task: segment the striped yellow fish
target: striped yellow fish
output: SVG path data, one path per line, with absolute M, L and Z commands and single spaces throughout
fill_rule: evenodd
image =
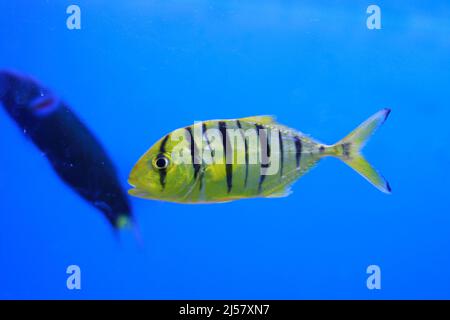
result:
M 390 193 L 391 189 L 388 183 L 364 158 L 360 152 L 370 136 L 386 119 L 390 113 L 390 109 L 383 109 L 369 118 L 343 139 L 332 145 L 325 145 L 299 132 L 279 124 L 271 116 L 260 116 L 231 120 L 214 120 L 202 122 L 176 130 L 165 136 L 150 148 L 136 163 L 129 176 L 129 184 L 135 187 L 129 190 L 129 194 L 137 197 L 181 203 L 211 203 L 224 202 L 247 198 L 266 197 L 282 197 L 290 194 L 291 185 L 324 157 L 331 156 L 339 158 L 384 193 Z

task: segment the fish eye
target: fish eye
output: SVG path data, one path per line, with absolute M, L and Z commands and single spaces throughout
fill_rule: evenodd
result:
M 164 156 L 158 156 L 154 161 L 154 166 L 158 169 L 160 170 L 165 169 L 169 166 L 169 159 Z

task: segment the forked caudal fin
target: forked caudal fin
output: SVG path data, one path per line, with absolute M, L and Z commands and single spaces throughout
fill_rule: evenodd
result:
M 382 175 L 377 172 L 361 154 L 362 149 L 370 137 L 376 130 L 381 125 L 385 122 L 391 110 L 386 108 L 373 115 L 359 126 L 343 139 L 332 146 L 330 146 L 330 152 L 328 154 L 336 157 L 340 159 L 352 168 L 382 192 L 387 193 L 391 193 L 391 189 L 389 184 Z

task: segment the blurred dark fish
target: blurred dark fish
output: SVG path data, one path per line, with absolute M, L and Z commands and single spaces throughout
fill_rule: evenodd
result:
M 8 71 L 0 71 L 0 100 L 6 110 L 23 131 L 46 156 L 56 172 L 65 182 L 79 194 L 103 213 L 114 227 L 120 228 L 127 224 L 132 217 L 129 201 L 118 180 L 116 172 L 112 162 L 99 142 L 68 106 L 50 91 L 31 78 Z

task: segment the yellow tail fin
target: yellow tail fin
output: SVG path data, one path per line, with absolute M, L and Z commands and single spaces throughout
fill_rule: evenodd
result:
M 380 125 L 384 123 L 388 116 L 391 110 L 389 109 L 383 109 L 372 116 L 360 125 L 342 140 L 331 146 L 332 154 L 340 159 L 356 171 L 377 188 L 383 192 L 387 193 L 391 193 L 391 189 L 389 184 L 382 175 L 377 172 L 361 154 L 361 150 L 364 146 L 370 137 Z

